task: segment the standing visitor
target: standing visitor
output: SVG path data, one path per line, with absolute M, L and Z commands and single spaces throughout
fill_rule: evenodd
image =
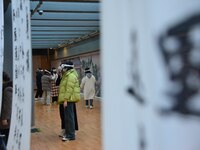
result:
M 48 106 L 48 104 L 49 106 L 51 101 L 50 98 L 51 84 L 52 79 L 53 80 L 51 76 L 51 72 L 47 70 L 46 71 L 45 69 L 44 74 L 42 77 L 42 88 L 44 92 L 44 103 L 43 104 Z
M 5 136 L 4 138 L 3 136 L 4 142 L 7 145 L 8 138 L 9 134 L 11 118 L 12 106 L 12 100 L 13 88 L 13 84 L 11 80 L 10 79 L 10 78 L 6 72 L 3 72 L 3 80 L 2 97 L 2 104 L 0 120 L 0 134 Z
M 64 137 L 65 135 L 65 122 L 64 111 L 64 107 L 62 103 L 60 104 L 59 105 L 59 111 L 61 122 L 61 131 L 59 135 L 59 137 Z M 56 85 L 59 87 L 62 76 L 62 69 L 60 65 L 58 68 L 58 79 L 56 81 Z M 78 121 L 76 109 L 76 105 L 74 102 L 74 116 L 75 126 L 75 130 L 78 131 Z
M 43 92 L 42 88 L 42 84 L 41 80 L 43 73 L 42 75 L 42 71 L 41 68 L 38 68 L 36 74 L 36 83 L 37 89 L 35 97 L 35 100 L 41 99 L 42 97 Z
M 51 91 L 52 103 L 56 103 L 55 102 L 57 103 L 58 95 L 58 89 L 59 85 L 58 87 L 56 84 L 58 77 L 57 71 L 56 68 L 52 68 L 52 78 L 53 80 L 51 82 Z
M 59 93 L 58 102 L 59 104 L 63 104 L 64 112 L 64 117 L 65 123 L 64 121 L 65 129 L 65 136 L 61 139 L 64 141 L 68 141 L 75 140 L 75 116 L 76 116 L 74 108 L 76 102 L 80 101 L 80 89 L 79 84 L 78 75 L 76 71 L 72 62 L 70 61 L 65 64 L 62 64 L 62 73 L 63 71 L 62 77 L 59 88 Z
M 59 106 L 59 111 L 61 122 L 61 131 L 59 135 L 59 137 L 64 137 L 65 135 L 65 123 L 64 112 L 64 108 L 63 103 L 60 103 Z M 57 70 L 58 70 L 58 77 L 56 81 L 56 86 L 58 86 L 58 89 L 62 78 L 62 73 L 63 73 L 61 65 L 60 65 Z
M 83 77 L 80 88 L 83 89 L 83 93 L 85 102 L 85 107 L 88 108 L 92 109 L 93 107 L 93 100 L 95 96 L 95 86 L 96 80 L 94 76 L 94 74 L 93 76 L 89 68 L 86 68 L 85 71 L 85 77 Z

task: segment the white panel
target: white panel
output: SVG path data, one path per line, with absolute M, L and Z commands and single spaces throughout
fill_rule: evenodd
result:
M 199 92 L 200 86 L 200 19 L 200 0 L 194 0 L 190 1 L 186 0 L 152 0 L 148 1 L 134 0 L 116 1 L 103 1 L 102 14 L 102 41 L 103 95 L 103 146 L 104 150 L 122 150 L 120 149 L 135 150 L 200 150 L 200 96 Z
M 138 104 L 136 100 L 128 93 L 128 89 L 131 88 L 132 82 L 132 76 L 130 68 L 132 64 L 130 57 L 132 56 L 131 52 L 130 37 L 130 19 L 131 15 L 128 8 L 129 8 L 130 4 L 128 0 L 118 1 L 103 1 L 102 20 L 102 35 L 102 67 L 103 83 L 102 87 L 103 91 L 103 101 L 102 99 L 103 107 L 103 145 L 103 149 L 106 150 L 137 150 L 138 137 L 137 132 L 137 125 L 138 119 L 140 115 L 136 110 Z
M 0 1 L 0 20 L 1 18 L 0 23 L 0 83 L 2 83 L 2 78 L 3 65 L 3 61 L 4 45 L 4 8 L 3 1 Z M 2 93 L 2 84 L 0 86 L 0 111 L 1 113 L 1 109 Z
M 149 31 L 148 35 L 149 51 L 153 52 L 154 66 L 154 70 L 155 75 L 154 79 L 154 84 L 155 94 L 151 102 L 154 113 L 154 137 L 151 138 L 154 146 L 154 150 L 200 150 L 200 145 L 199 141 L 200 137 L 200 96 L 199 92 L 200 86 L 200 43 L 199 45 L 200 37 L 200 0 L 194 0 L 190 1 L 186 0 L 152 0 L 147 2 L 148 4 L 148 22 Z
M 12 111 L 11 126 L 9 139 L 8 144 L 8 150 L 30 150 L 30 143 L 31 109 L 31 103 L 32 99 L 31 95 L 32 87 L 31 79 L 32 73 L 32 58 L 30 29 L 30 0 L 21 1 L 23 0 L 12 0 L 12 11 L 13 31 L 13 35 L 12 33 L 13 39 L 13 87 L 14 87 Z

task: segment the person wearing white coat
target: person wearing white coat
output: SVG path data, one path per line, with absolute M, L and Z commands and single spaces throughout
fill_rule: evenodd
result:
M 89 69 L 90 68 L 86 68 L 85 71 L 85 77 L 83 77 L 80 87 L 81 87 L 82 90 L 83 88 L 83 93 L 86 107 L 92 109 L 93 107 L 93 100 L 95 96 L 95 86 L 96 80 L 94 76 Z

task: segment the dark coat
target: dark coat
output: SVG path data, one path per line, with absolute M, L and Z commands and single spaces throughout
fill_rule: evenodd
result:
M 13 92 L 12 81 L 9 81 L 3 84 L 2 100 L 1 116 L 0 119 L 0 129 L 9 129 L 10 127 L 11 114 L 12 110 L 12 96 Z M 6 120 L 8 121 L 8 125 L 4 126 L 6 125 L 2 125 L 2 120 Z
M 42 81 L 41 83 L 42 74 L 39 70 L 37 73 L 36 71 L 36 82 L 37 88 L 43 89 L 42 88 Z

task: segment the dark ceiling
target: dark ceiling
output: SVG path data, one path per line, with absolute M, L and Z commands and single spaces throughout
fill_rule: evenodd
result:
M 62 47 L 99 35 L 100 13 L 100 2 L 96 0 L 61 0 L 55 1 L 57 0 L 33 1 L 30 2 L 31 16 L 31 21 L 32 43 L 32 49 L 42 49 L 57 48 Z

